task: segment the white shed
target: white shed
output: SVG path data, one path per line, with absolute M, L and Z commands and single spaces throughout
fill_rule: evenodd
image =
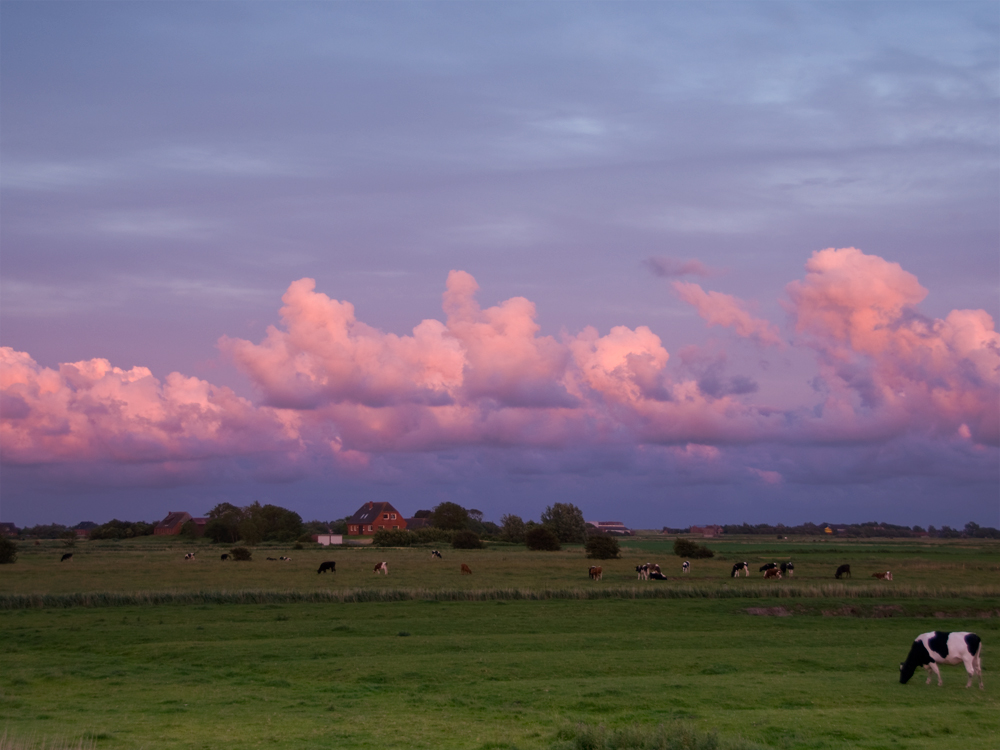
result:
M 313 535 L 314 541 L 323 546 L 336 545 L 343 545 L 343 536 L 338 534 L 321 534 L 319 535 Z

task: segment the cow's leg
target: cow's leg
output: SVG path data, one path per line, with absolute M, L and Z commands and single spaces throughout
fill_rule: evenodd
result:
M 972 687 L 973 678 L 978 674 L 979 677 L 980 689 L 984 689 L 982 677 L 981 660 L 978 654 L 974 656 L 970 654 L 963 661 L 968 674 L 967 688 Z
M 928 672 L 928 676 L 926 684 L 931 684 L 932 675 L 936 675 L 939 687 L 944 685 L 941 676 L 940 671 L 937 664 L 933 662 L 927 665 Z

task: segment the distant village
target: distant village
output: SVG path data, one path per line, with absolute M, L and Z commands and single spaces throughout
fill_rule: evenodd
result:
M 499 523 L 484 521 L 479 510 L 463 508 L 455 503 L 443 503 L 431 510 L 418 510 L 408 517 L 389 502 L 364 502 L 352 516 L 332 521 L 303 521 L 297 513 L 277 506 L 254 504 L 242 508 L 222 502 L 204 516 L 194 516 L 186 511 L 170 511 L 158 522 L 112 520 L 103 524 L 87 521 L 71 526 L 56 523 L 20 528 L 11 523 L 0 522 L 0 536 L 25 538 L 120 539 L 141 536 L 178 536 L 192 538 L 208 537 L 217 542 L 300 541 L 327 545 L 344 543 L 345 537 L 361 539 L 391 532 L 415 532 L 433 528 L 470 529 L 484 540 L 511 541 L 538 523 L 505 514 Z M 1000 530 L 970 522 L 964 528 L 905 526 L 876 522 L 851 524 L 811 523 L 790 526 L 765 524 L 710 525 L 643 530 L 646 534 L 687 535 L 709 539 L 729 535 L 849 537 L 920 538 L 1000 538 Z M 619 521 L 584 521 L 582 512 L 574 505 L 557 503 L 542 514 L 542 525 L 553 522 L 552 512 L 562 514 L 578 525 L 580 533 L 632 537 L 638 532 Z

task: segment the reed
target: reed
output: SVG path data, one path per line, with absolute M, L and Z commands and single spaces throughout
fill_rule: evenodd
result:
M 174 604 L 230 604 L 357 603 L 407 601 L 520 601 L 626 599 L 640 600 L 663 599 L 845 599 L 916 600 L 981 599 L 1000 598 L 1000 586 L 933 587 L 929 586 L 854 586 L 833 583 L 820 585 L 788 586 L 779 584 L 744 587 L 722 585 L 701 585 L 650 587 L 629 586 L 625 587 L 540 589 L 524 588 L 438 589 L 410 587 L 396 588 L 351 588 L 315 591 L 282 590 L 152 591 L 126 592 L 104 591 L 61 594 L 0 594 L 0 610 L 88 608 Z

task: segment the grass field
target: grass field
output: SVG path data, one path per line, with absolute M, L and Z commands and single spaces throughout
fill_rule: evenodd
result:
M 433 561 L 427 550 L 259 548 L 250 563 L 221 563 L 217 547 L 150 540 L 77 544 L 72 561 L 58 563 L 59 545 L 22 546 L 18 563 L 0 567 L 0 729 L 9 747 L 62 741 L 97 748 L 542 748 L 582 746 L 580 725 L 716 732 L 722 746 L 792 748 L 1000 748 L 1000 684 L 994 679 L 992 652 L 1000 643 L 1000 545 L 986 541 L 922 542 L 766 541 L 748 538 L 710 544 L 719 554 L 684 576 L 664 540 L 630 540 L 621 560 L 603 561 L 604 581 L 589 582 L 581 549 L 536 554 L 512 546 L 469 552 L 443 550 L 445 560 Z M 966 690 L 964 669 L 943 667 L 944 687 L 925 686 L 921 675 L 899 686 L 897 669 L 915 635 L 933 629 L 977 631 L 983 638 L 986 691 Z M 764 583 L 755 571 L 763 561 L 790 559 L 797 565 L 794 580 Z M 648 561 L 660 562 L 671 581 L 635 581 L 634 565 Z M 751 562 L 752 578 L 727 578 L 736 559 Z M 854 569 L 854 580 L 834 582 L 832 572 L 843 561 Z M 338 573 L 317 575 L 318 563 L 336 559 Z M 869 573 L 890 569 L 894 582 L 876 582 Z M 384 558 L 391 575 L 374 576 L 372 566 Z M 264 560 L 282 554 L 293 557 L 289 564 Z M 459 574 L 460 561 L 472 567 L 472 577 Z M 198 551 L 194 563 L 181 559 L 190 548 Z

